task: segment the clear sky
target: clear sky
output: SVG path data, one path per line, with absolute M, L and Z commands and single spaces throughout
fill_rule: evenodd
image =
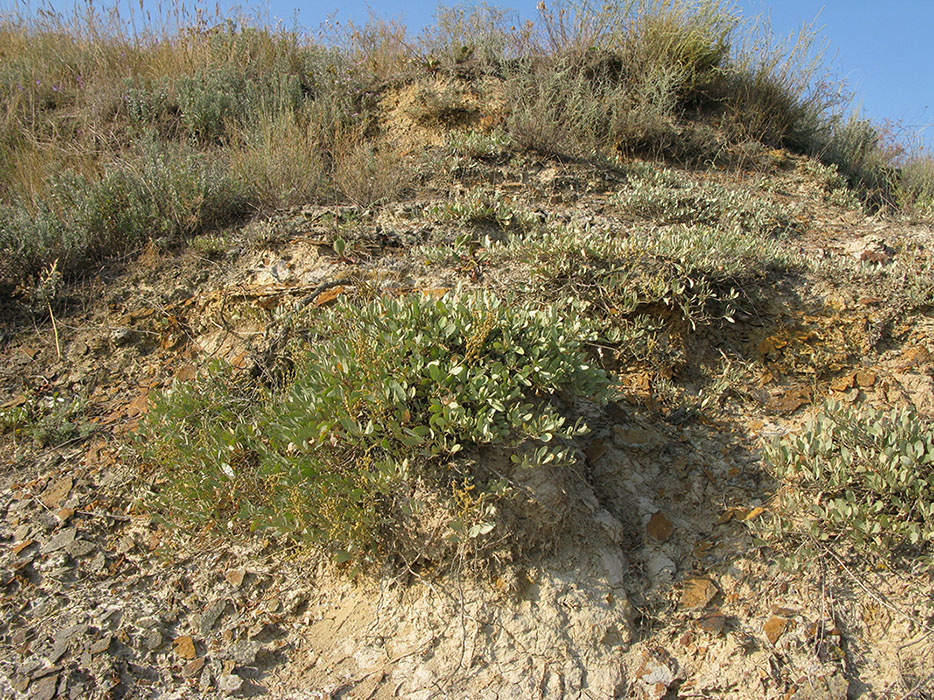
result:
M 828 41 L 834 75 L 844 78 L 855 95 L 855 103 L 867 117 L 878 123 L 892 122 L 901 141 L 922 138 L 929 150 L 934 149 L 934 0 L 736 0 L 735 7 L 746 17 L 769 15 L 774 33 L 786 35 L 813 21 Z M 248 15 L 257 12 L 272 20 L 279 19 L 290 25 L 295 20 L 302 27 L 314 29 L 331 16 L 340 21 L 365 22 L 371 9 L 381 17 L 402 20 L 413 34 L 433 21 L 436 4 L 414 0 L 319 0 L 309 3 L 292 0 L 220 0 L 221 11 L 235 6 Z M 520 20 L 534 18 L 536 0 L 491 0 L 487 4 L 515 10 Z M 0 0 L 0 9 L 42 7 L 42 0 Z M 145 7 L 170 6 L 174 0 L 143 0 Z M 73 0 L 51 0 L 51 5 L 59 9 L 72 7 Z M 137 6 L 140 0 L 119 0 Z M 214 0 L 209 0 L 205 4 L 214 7 Z M 93 0 L 100 7 L 102 0 Z

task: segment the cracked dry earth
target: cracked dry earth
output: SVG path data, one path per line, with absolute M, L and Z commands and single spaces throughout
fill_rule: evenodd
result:
M 7 304 L 0 401 L 6 407 L 37 398 L 84 396 L 90 434 L 45 447 L 7 433 L 0 450 L 0 696 L 14 698 L 476 698 L 765 698 L 779 700 L 931 697 L 934 665 L 934 605 L 930 578 L 920 569 L 870 570 L 851 552 L 833 551 L 778 567 L 779 547 L 764 546 L 749 527 L 767 514 L 777 487 L 760 457 L 763 441 L 799 428 L 813 401 L 825 396 L 880 406 L 911 404 L 927 419 L 934 418 L 934 318 L 900 311 L 897 290 L 842 275 L 868 259 L 880 269 L 893 263 L 907 238 L 934 246 L 930 229 L 836 207 L 812 193 L 816 186 L 795 167 L 771 171 L 776 198 L 799 201 L 801 230 L 787 244 L 827 266 L 784 279 L 764 279 L 750 296 L 768 300 L 730 324 L 699 328 L 686 337 L 687 363 L 669 372 L 622 366 L 620 399 L 602 407 L 579 406 L 593 431 L 579 442 L 581 479 L 562 497 L 573 511 L 573 526 L 547 551 L 481 581 L 456 567 L 429 573 L 352 579 L 315 553 L 258 537 L 237 540 L 219 532 L 168 528 L 147 507 L 147 494 L 158 476 L 142 469 L 133 456 L 131 434 L 153 391 L 190 378 L 216 357 L 248 368 L 252 350 L 276 316 L 325 283 L 341 280 L 330 296 L 364 285 L 396 290 L 449 288 L 459 282 L 508 288 L 510 270 L 427 267 L 410 252 L 440 225 L 421 216 L 434 201 L 420 200 L 378 208 L 309 207 L 234 231 L 229 253 L 208 259 L 194 250 L 149 250 L 127 265 L 67 291 L 67 306 L 56 316 L 60 358 L 50 321 Z M 606 193 L 625 186 L 625 178 L 588 167 L 528 160 L 489 180 L 527 183 L 515 197 L 531 210 L 618 232 L 632 223 L 614 213 Z M 329 245 L 349 220 L 358 245 L 353 256 L 337 257 Z M 727 355 L 742 369 L 721 392 L 710 390 Z M 753 187 L 762 173 L 722 175 L 739 186 Z

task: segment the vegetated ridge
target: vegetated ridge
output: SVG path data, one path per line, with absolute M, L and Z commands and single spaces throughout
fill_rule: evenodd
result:
M 929 157 L 906 154 L 872 123 L 846 115 L 845 87 L 827 80 L 817 37 L 808 31 L 778 45 L 723 5 L 648 1 L 591 6 L 541 5 L 536 21 L 516 27 L 509 13 L 488 7 L 441 9 L 436 25 L 415 38 L 392 22 L 326 27 L 319 36 L 177 8 L 163 29 L 137 29 L 114 13 L 4 17 L 0 25 L 0 241 L 2 514 L 0 684 L 9 697 L 612 697 L 923 698 L 932 692 L 931 546 L 934 539 L 934 258 L 931 229 L 934 189 Z

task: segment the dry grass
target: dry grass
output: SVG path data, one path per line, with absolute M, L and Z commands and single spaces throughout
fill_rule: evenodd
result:
M 312 110 L 297 114 L 292 111 L 275 112 L 242 130 L 231 150 L 231 167 L 241 181 L 250 183 L 255 203 L 261 210 L 310 203 L 322 198 L 327 191 L 328 161 L 326 147 L 331 138 L 328 134 L 329 126 L 324 117 Z
M 412 176 L 403 155 L 395 150 L 387 141 L 374 142 L 355 137 L 352 132 L 335 142 L 334 159 L 334 181 L 339 192 L 346 199 L 359 206 L 368 207 L 399 198 L 411 182 Z
M 726 127 L 739 139 L 754 140 L 773 146 L 787 146 L 801 150 L 812 148 L 817 135 L 832 125 L 837 116 L 837 110 L 849 101 L 843 85 L 830 77 L 826 43 L 813 25 L 806 25 L 796 33 L 783 37 L 775 37 L 768 20 L 755 20 L 743 26 L 734 43 L 731 66 L 721 88 L 729 97 L 724 114 Z
M 921 155 L 908 162 L 902 172 L 902 186 L 899 192 L 902 198 L 900 204 L 910 213 L 916 217 L 926 219 L 934 219 L 934 156 L 928 155 Z

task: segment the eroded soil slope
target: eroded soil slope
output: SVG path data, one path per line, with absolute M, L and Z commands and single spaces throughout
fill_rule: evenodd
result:
M 0 450 L 0 686 L 5 697 L 52 697 L 497 698 L 884 698 L 929 697 L 934 655 L 934 616 L 930 577 L 920 565 L 870 569 L 857 551 L 825 550 L 816 559 L 754 538 L 780 487 L 762 460 L 763 442 L 794 430 L 824 397 L 881 407 L 911 405 L 926 419 L 934 418 L 934 318 L 917 300 L 934 240 L 927 226 L 865 212 L 810 161 L 779 152 L 757 153 L 742 166 L 699 171 L 671 168 L 660 183 L 668 203 L 653 209 L 647 174 L 662 165 L 568 163 L 513 153 L 458 155 L 440 138 L 424 149 L 430 173 L 405 201 L 369 208 L 322 205 L 287 211 L 184 249 L 149 248 L 141 255 L 65 290 L 53 312 L 4 299 L 0 402 L 4 409 L 32 406 L 34 421 L 4 433 Z M 429 570 L 348 576 L 345 570 L 308 550 L 258 536 L 229 537 L 222 522 L 207 530 L 165 527 L 147 499 L 161 476 L 138 462 L 131 446 L 133 430 L 154 392 L 189 380 L 218 358 L 250 372 L 269 359 L 268 345 L 292 309 L 324 306 L 344 294 L 446 293 L 460 285 L 508 292 L 547 275 L 550 261 L 494 252 L 495 243 L 540 226 L 634 240 L 706 217 L 697 194 L 734 197 L 718 218 L 751 201 L 777 223 L 759 233 L 790 257 L 781 268 L 740 271 L 731 283 L 738 296 L 730 319 L 712 317 L 694 324 L 663 308 L 654 310 L 667 329 L 643 355 L 601 354 L 620 385 L 609 405 L 576 404 L 592 429 L 578 444 L 580 478 L 556 498 L 574 517 L 549 548 L 480 577 L 464 562 Z M 444 207 L 472 198 L 499 202 L 492 214 Z M 589 280 L 570 277 L 553 293 L 584 294 Z M 476 245 L 456 243 L 466 231 Z

